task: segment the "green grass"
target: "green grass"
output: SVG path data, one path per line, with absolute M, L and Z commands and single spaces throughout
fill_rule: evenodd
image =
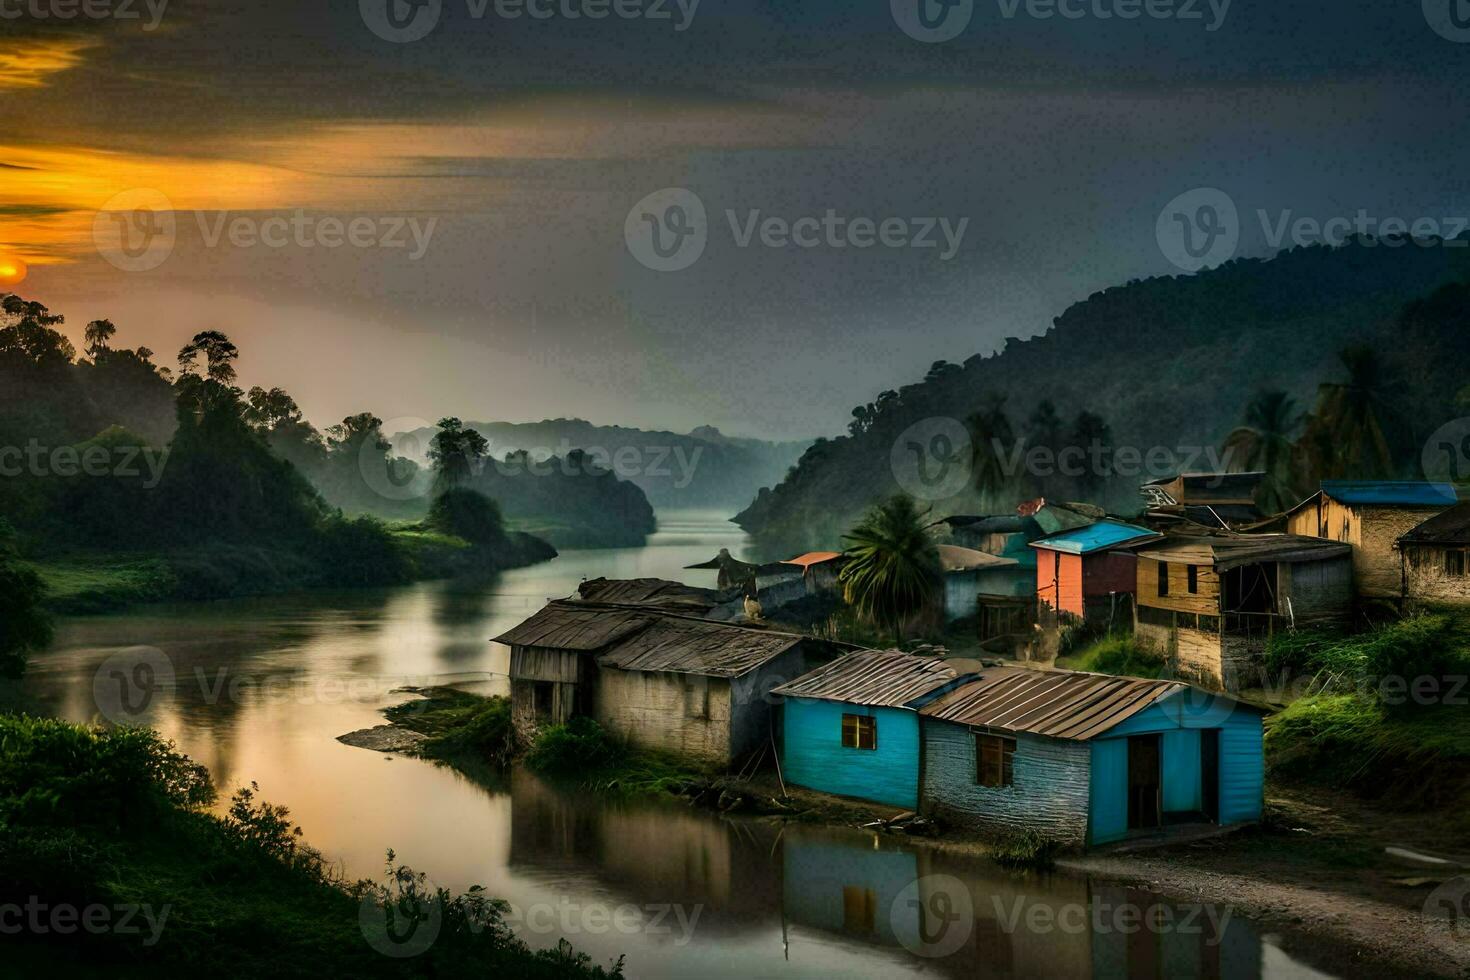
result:
M 990 857 L 997 863 L 1007 867 L 1046 870 L 1054 867 L 1056 855 L 1061 848 L 1057 842 L 1034 830 L 1029 829 L 999 838 L 991 844 Z
M 517 752 L 517 739 L 512 721 L 509 699 L 502 697 L 483 697 L 449 688 L 433 688 L 422 692 L 426 696 L 388 709 L 385 713 L 395 724 L 430 737 L 419 750 L 419 755 L 446 761 L 467 759 L 492 766 L 507 766 Z
M 204 810 L 214 796 L 207 772 L 180 755 L 154 732 L 143 729 L 90 729 L 49 720 L 0 715 L 0 893 L 34 898 L 48 907 L 132 904 L 148 907 L 162 927 L 131 936 L 114 931 L 63 935 L 26 932 L 6 939 L 7 962 L 64 961 L 76 975 L 171 975 L 408 977 L 473 975 L 545 977 L 595 977 L 619 974 L 598 968 L 565 945 L 549 952 L 532 952 L 504 924 L 505 906 L 474 889 L 460 897 L 433 890 L 388 851 L 386 881 L 348 882 L 302 840 L 285 809 L 257 801 L 255 787 L 236 793 L 227 816 L 217 817 Z M 414 958 L 390 958 L 370 945 L 363 922 L 383 921 L 389 907 L 410 912 L 437 908 L 442 923 L 433 945 Z
M 1162 673 L 1165 665 L 1163 659 L 1153 652 L 1140 648 L 1132 636 L 1115 634 L 1103 638 L 1074 654 L 1058 659 L 1057 665 L 1066 669 L 1145 678 L 1158 678 Z
M 173 594 L 177 584 L 176 576 L 166 560 L 156 556 L 140 556 L 121 554 L 96 554 L 52 559 L 32 563 L 47 587 L 46 607 L 60 613 L 84 613 L 106 611 L 136 603 L 162 600 Z
M 542 731 L 526 756 L 527 767 L 545 775 L 572 780 L 596 791 L 629 794 L 653 794 L 676 793 L 690 783 L 709 779 L 713 774 L 681 760 L 658 753 L 633 750 L 589 719 L 580 716 L 561 726 L 554 726 Z

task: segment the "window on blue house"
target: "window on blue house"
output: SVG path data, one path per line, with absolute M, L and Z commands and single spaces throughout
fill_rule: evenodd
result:
M 876 749 L 876 719 L 871 717 L 845 713 L 842 717 L 842 746 L 870 750 Z
M 1013 786 L 1013 758 L 1017 742 L 1013 739 L 983 734 L 976 734 L 976 742 L 977 782 L 979 786 L 994 788 Z

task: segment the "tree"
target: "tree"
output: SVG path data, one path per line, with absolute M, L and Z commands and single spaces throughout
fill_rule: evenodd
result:
M 5 294 L 0 300 L 0 354 L 0 363 L 9 360 L 19 361 L 22 365 L 45 369 L 69 366 L 75 355 L 75 349 L 69 340 L 54 328 L 64 322 L 64 316 L 51 313 L 43 304 L 24 300 L 14 294 Z
M 976 488 L 984 498 L 995 501 L 1010 482 L 1011 474 L 1007 472 L 1007 461 L 1015 447 L 1015 434 L 1011 423 L 1004 410 L 1005 396 L 993 393 L 983 398 L 980 408 L 966 420 L 971 439 L 972 465 Z
M 1036 406 L 1026 423 L 1026 441 L 1030 449 L 1043 449 L 1050 453 L 1054 463 L 1064 443 L 1064 425 L 1053 402 L 1045 398 Z M 1055 470 L 1050 475 L 1034 474 L 1036 491 L 1044 495 L 1057 492 Z
M 0 677 L 18 678 L 24 672 L 28 654 L 44 648 L 51 641 L 52 631 L 50 619 L 42 609 L 45 587 L 35 571 L 18 560 L 13 547 L 13 532 L 8 524 L 0 518 Z
M 111 321 L 106 319 L 101 319 L 88 322 L 84 332 L 84 338 L 87 345 L 86 351 L 94 360 L 109 349 L 109 341 L 116 334 L 117 329 Z
M 436 486 L 441 491 L 458 486 L 466 482 L 479 472 L 482 461 L 489 449 L 488 441 L 476 430 L 465 428 L 459 418 L 447 417 L 438 422 L 439 431 L 432 440 L 427 455 L 436 473 Z
M 1393 472 L 1393 457 L 1381 423 L 1382 417 L 1391 410 L 1388 398 L 1389 387 L 1375 352 L 1369 347 L 1359 345 L 1345 348 L 1338 355 L 1349 376 L 1345 382 L 1324 382 L 1319 388 L 1318 400 L 1307 442 L 1318 477 L 1325 478 L 1384 478 Z
M 502 514 L 495 501 L 476 491 L 464 488 L 454 488 L 441 493 L 432 504 L 424 525 L 443 533 L 459 537 L 477 546 L 496 546 L 506 542 Z
M 1112 453 L 1109 445 L 1111 438 L 1110 428 L 1101 416 L 1084 409 L 1077 415 L 1072 424 L 1070 435 L 1071 444 L 1083 450 L 1086 459 L 1079 474 L 1075 478 L 1080 496 L 1086 500 L 1093 500 L 1104 486 L 1106 475 L 1111 472 Z
M 1257 494 L 1257 504 L 1268 514 L 1281 513 L 1300 500 L 1302 450 L 1293 443 L 1293 435 L 1303 423 L 1305 416 L 1296 410 L 1296 402 L 1281 390 L 1258 392 L 1247 405 L 1243 425 L 1229 433 L 1223 448 L 1229 469 L 1238 472 L 1258 471 L 1265 473 Z
M 844 538 L 851 543 L 847 550 L 848 560 L 839 575 L 846 601 L 865 619 L 892 630 L 896 643 L 901 641 L 904 622 L 928 609 L 944 586 L 937 547 L 925 529 L 924 519 L 909 496 L 898 495 L 872 508 Z
M 206 365 L 206 377 L 223 385 L 232 385 L 236 378 L 236 372 L 233 363 L 239 356 L 238 349 L 223 332 L 213 330 L 199 332 L 178 353 L 178 363 L 182 374 L 191 374 L 197 369 L 197 359 L 200 354 L 204 354 Z

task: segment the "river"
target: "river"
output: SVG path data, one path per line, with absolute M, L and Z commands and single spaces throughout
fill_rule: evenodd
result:
M 661 514 L 660 529 L 642 548 L 565 553 L 551 562 L 478 583 L 431 582 L 390 590 L 164 606 L 62 621 L 53 650 L 37 657 L 19 690 L 23 707 L 81 722 L 120 711 L 107 683 L 113 664 L 147 662 L 156 670 L 158 693 L 138 714 L 210 769 L 223 795 L 255 780 L 264 798 L 288 806 L 310 842 L 353 877 L 380 877 L 386 848 L 438 884 L 458 891 L 477 884 L 513 904 L 512 923 L 532 945 L 551 946 L 562 935 L 601 962 L 626 954 L 630 977 L 801 977 L 862 976 L 1284 978 L 1327 976 L 1302 940 L 1269 935 L 1227 909 L 1176 906 L 1143 892 L 1077 876 L 1014 873 L 886 836 L 719 817 L 675 802 L 606 800 L 560 791 L 521 771 L 484 783 L 424 762 L 347 747 L 335 736 L 381 723 L 380 709 L 403 700 L 399 686 L 457 682 L 486 693 L 506 693 L 508 650 L 487 641 L 586 578 L 656 576 L 712 586 L 714 573 L 682 571 L 727 546 L 738 557 L 750 550 L 743 533 L 714 513 Z

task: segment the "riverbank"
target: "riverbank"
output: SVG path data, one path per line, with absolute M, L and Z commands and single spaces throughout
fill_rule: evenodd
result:
M 387 570 L 365 569 L 354 579 L 349 570 L 338 569 L 328 578 L 318 563 L 288 548 L 217 545 L 182 551 L 151 553 L 78 552 L 28 559 L 46 586 L 45 608 L 56 615 L 96 615 L 148 603 L 255 597 L 348 586 L 376 586 L 499 572 L 548 561 L 559 554 L 550 543 L 520 531 L 507 532 L 504 546 L 492 552 L 456 537 L 412 526 L 390 527 L 389 540 L 398 553 Z
M 506 927 L 503 906 L 475 891 L 457 896 L 432 888 L 388 852 L 385 881 L 348 881 L 303 841 L 287 810 L 257 799 L 253 789 L 238 791 L 224 817 L 205 811 L 216 795 L 207 772 L 148 729 L 93 729 L 50 720 L 0 715 L 0 886 L 23 907 L 19 932 L 8 917 L 6 961 L 112 975 L 196 974 L 226 969 L 232 976 L 429 976 L 474 972 L 517 976 L 600 978 L 621 976 L 620 966 L 599 967 L 564 944 L 548 951 L 533 951 Z
M 1470 946 L 1424 915 L 1426 904 L 1436 887 L 1470 873 L 1470 861 L 1453 855 L 1461 840 L 1453 813 L 1438 818 L 1380 809 L 1357 797 L 1307 784 L 1270 785 L 1264 822 L 1223 836 L 1059 855 L 1054 859 L 1056 870 L 1144 888 L 1177 900 L 1225 907 L 1260 924 L 1298 934 L 1314 947 L 1314 957 L 1378 975 L 1463 976 L 1470 968 Z M 611 762 L 588 750 L 586 741 L 565 750 L 567 759 L 586 763 L 580 774 L 569 764 L 550 776 L 575 782 L 579 790 L 661 796 L 730 816 L 846 828 L 911 840 L 914 845 L 1010 864 L 1051 864 L 1049 855 L 1020 855 L 1014 841 L 986 841 L 895 807 L 837 797 L 783 783 L 775 770 L 744 776 L 684 770 L 675 762 L 626 754 Z M 509 711 L 503 700 L 436 688 L 387 711 L 393 723 L 382 728 L 417 733 L 404 754 L 430 758 L 475 776 L 473 729 L 504 753 L 509 730 Z M 499 719 L 493 727 L 484 723 L 488 713 Z

